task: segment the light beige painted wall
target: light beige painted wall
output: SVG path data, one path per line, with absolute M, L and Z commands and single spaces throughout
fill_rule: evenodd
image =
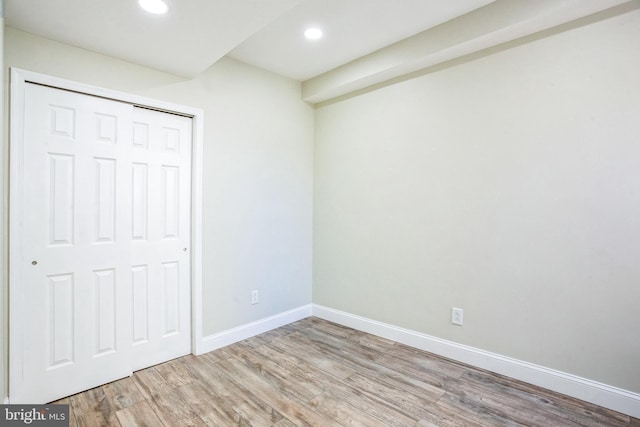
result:
M 205 116 L 204 154 L 203 271 L 203 329 L 206 336 L 308 304 L 311 297 L 313 107 L 300 100 L 300 83 L 229 59 L 223 59 L 201 75 L 188 80 L 41 38 L 7 27 L 5 42 L 5 65 L 203 109 Z M 250 292 L 253 288 L 260 291 L 260 304 L 250 305 Z
M 640 48 L 640 11 L 635 11 L 383 88 L 319 107 L 316 112 L 314 227 L 314 303 L 581 376 L 640 393 L 640 309 Z M 464 327 L 450 325 L 450 308 L 464 308 Z

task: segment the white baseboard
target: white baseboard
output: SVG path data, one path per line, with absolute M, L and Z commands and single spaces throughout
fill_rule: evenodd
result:
M 196 348 L 196 354 L 203 354 L 252 337 L 310 316 L 312 312 L 312 305 L 309 304 L 256 321 L 214 334 L 204 337 Z
M 314 304 L 311 311 L 314 316 L 423 350 L 473 366 L 500 374 L 611 409 L 640 419 L 640 394 L 611 386 L 552 369 L 442 339 L 326 307 Z
M 442 339 L 425 334 L 315 304 L 310 304 L 215 334 L 204 337 L 198 346 L 198 354 L 209 352 L 305 318 L 311 315 L 368 333 L 379 336 L 435 354 L 532 384 L 614 410 L 640 419 L 640 394 L 541 366 Z

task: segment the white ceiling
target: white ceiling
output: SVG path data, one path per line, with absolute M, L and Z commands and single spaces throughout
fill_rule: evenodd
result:
M 166 0 L 170 8 L 169 14 L 161 16 L 148 14 L 140 9 L 135 0 L 5 0 L 5 21 L 10 26 L 51 39 L 186 77 L 193 77 L 208 68 L 224 55 L 300 80 L 305 80 L 419 32 L 489 3 L 494 0 Z M 309 43 L 301 34 L 309 23 L 324 28 L 325 38 Z
M 580 24 L 580 19 L 603 12 L 598 19 L 605 19 L 611 13 L 623 13 L 640 8 L 639 0 L 166 0 L 171 12 L 161 16 L 149 14 L 140 9 L 136 0 L 5 0 L 5 24 L 37 35 L 188 78 L 195 77 L 226 55 L 256 66 L 302 81 L 301 96 L 307 102 L 318 103 L 520 38 L 572 22 Z M 305 40 L 302 32 L 310 25 L 317 25 L 325 31 L 324 39 L 313 42 Z
M 432 27 L 495 1 L 493 0 L 303 0 L 296 6 L 288 10 L 270 24 L 250 37 L 231 52 L 230 56 L 237 59 L 297 80 L 303 81 Z M 324 37 L 317 41 L 308 41 L 302 33 L 311 25 L 323 29 Z
M 166 0 L 171 11 L 165 15 L 153 15 L 142 10 L 135 0 L 5 0 L 5 23 L 13 27 L 54 40 L 182 76 L 193 77 L 206 69 L 254 33 L 300 2 L 300 0 Z

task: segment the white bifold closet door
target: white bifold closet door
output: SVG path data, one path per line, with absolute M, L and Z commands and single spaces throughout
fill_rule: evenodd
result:
M 22 246 L 21 299 L 17 308 L 24 335 L 10 342 L 22 348 L 22 385 L 10 395 L 12 403 L 45 403 L 129 375 L 135 370 L 190 353 L 190 204 L 191 118 L 144 109 L 125 103 L 28 83 L 25 88 L 23 207 L 21 242 Z

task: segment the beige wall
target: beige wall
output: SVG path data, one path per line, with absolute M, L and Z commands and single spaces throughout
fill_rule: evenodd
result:
M 188 80 L 41 38 L 7 27 L 5 41 L 5 65 L 203 109 L 205 113 L 203 222 L 204 232 L 203 306 L 204 334 L 209 335 L 308 304 L 311 298 L 313 108 L 300 100 L 300 83 L 225 58 L 196 78 Z M 260 291 L 260 304 L 252 306 L 249 301 L 252 288 Z M 7 165 L 5 154 L 1 164 Z
M 314 226 L 314 303 L 570 373 L 640 393 L 640 308 L 640 49 L 640 11 L 630 13 L 499 52 L 455 66 L 319 107 L 316 112 Z M 449 323 L 451 306 L 464 308 L 465 323 L 462 328 Z

